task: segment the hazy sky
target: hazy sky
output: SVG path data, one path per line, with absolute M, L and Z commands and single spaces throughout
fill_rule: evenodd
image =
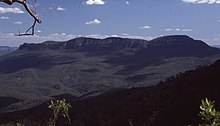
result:
M 200 39 L 212 45 L 215 44 L 220 44 L 220 0 L 104 0 L 106 1 L 98 0 L 37 0 L 37 12 L 42 21 L 42 24 L 36 26 L 36 36 L 26 37 L 18 37 L 14 36 L 14 33 L 23 32 L 33 23 L 33 19 L 29 16 L 23 7 L 16 3 L 10 6 L 0 2 L 0 45 L 18 46 L 20 44 L 26 42 L 41 42 L 47 40 L 58 40 L 56 41 L 67 40 L 76 37 L 84 36 L 91 37 L 103 38 L 111 36 L 116 36 L 136 38 L 141 38 L 149 40 L 153 38 L 165 35 L 181 34 L 188 35 L 196 39 Z M 29 4 L 33 4 L 33 0 L 26 0 Z

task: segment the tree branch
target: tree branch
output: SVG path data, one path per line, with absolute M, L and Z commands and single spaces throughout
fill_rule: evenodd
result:
M 39 23 L 41 23 L 41 21 L 33 11 L 31 10 L 26 2 L 26 0 L 14 0 L 14 2 L 17 2 L 23 5 L 30 15 Z
M 29 29 L 25 31 L 27 32 L 20 34 L 22 33 L 16 34 L 14 35 L 17 36 L 23 36 L 34 35 L 35 31 L 34 28 L 35 30 L 35 26 L 37 21 L 35 19 L 33 25 L 29 28 L 27 28 Z M 28 32 L 31 30 L 31 33 Z

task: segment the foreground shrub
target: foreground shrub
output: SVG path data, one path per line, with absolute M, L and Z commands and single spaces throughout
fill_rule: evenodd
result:
M 56 123 L 59 116 L 62 116 L 68 120 L 69 124 L 70 125 L 71 125 L 71 121 L 68 112 L 69 114 L 69 108 L 71 108 L 71 106 L 68 102 L 67 104 L 65 99 L 61 100 L 51 101 L 51 103 L 48 107 L 50 110 L 51 108 L 53 112 L 51 118 L 49 120 L 48 125 L 51 126 L 56 126 Z
M 211 101 L 206 98 L 205 100 L 202 100 L 202 102 L 200 106 L 200 111 L 199 115 L 204 122 L 203 124 L 200 124 L 200 126 L 220 126 L 220 112 L 215 109 L 214 105 L 214 101 Z

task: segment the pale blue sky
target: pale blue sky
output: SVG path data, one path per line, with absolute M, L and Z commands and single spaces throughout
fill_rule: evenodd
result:
M 32 24 L 33 20 L 27 13 L 22 6 L 15 4 L 10 6 L 0 2 L 0 45 L 17 46 L 25 42 L 42 42 L 48 40 L 58 40 L 56 41 L 67 40 L 76 37 L 82 36 L 102 38 L 113 36 L 117 36 L 135 38 L 141 38 L 149 40 L 153 38 L 165 35 L 183 34 L 188 35 L 196 39 L 200 39 L 212 45 L 220 44 L 220 0 L 108 0 L 104 1 L 100 0 L 37 0 L 37 11 L 42 21 L 42 24 L 36 25 L 36 35 L 31 37 L 17 37 L 13 35 L 19 31 L 23 32 Z M 33 3 L 33 0 L 26 0 L 30 3 Z M 18 8 L 20 8 L 20 14 Z

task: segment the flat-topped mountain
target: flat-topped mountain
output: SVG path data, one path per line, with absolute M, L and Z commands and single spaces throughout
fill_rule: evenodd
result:
M 203 47 L 209 47 L 208 45 L 201 41 L 195 40 L 187 36 L 181 35 L 177 35 L 173 36 L 166 36 L 157 38 L 150 41 L 138 39 L 121 38 L 117 37 L 110 37 L 105 39 L 101 39 L 91 38 L 81 37 L 69 40 L 64 42 L 48 41 L 41 43 L 36 44 L 30 43 L 26 43 L 20 46 L 19 49 L 24 50 L 32 50 L 51 49 L 75 49 L 84 48 L 88 47 L 88 48 L 92 47 L 99 48 L 110 48 L 114 47 L 119 48 L 119 47 L 124 48 L 128 47 L 129 48 L 138 48 L 138 49 L 142 48 L 153 47 L 158 46 L 156 47 L 163 46 L 167 46 L 192 45 L 196 46 L 195 45 Z
M 25 43 L 19 47 L 19 50 L 43 50 L 47 49 L 52 50 L 73 50 L 77 51 L 93 53 L 95 52 L 102 53 L 102 52 L 109 53 L 125 49 L 134 49 L 131 51 L 134 51 L 137 55 L 141 55 L 140 59 L 141 58 L 152 56 L 160 57 L 187 56 L 193 56 L 204 57 L 217 54 L 219 53 L 219 49 L 211 47 L 205 43 L 199 40 L 195 40 L 185 35 L 176 35 L 172 36 L 166 36 L 157 38 L 150 41 L 138 39 L 133 39 L 114 37 L 103 39 L 88 38 L 82 37 L 63 42 L 58 42 L 48 41 L 43 43 L 37 44 L 29 44 Z
M 150 43 L 149 46 L 154 49 L 152 49 L 150 50 L 156 49 L 161 50 L 153 53 L 155 54 L 162 55 L 157 53 L 161 53 L 161 51 L 164 51 L 165 55 L 170 56 L 168 55 L 186 56 L 192 55 L 202 57 L 212 55 L 218 53 L 218 49 L 217 48 L 213 48 L 208 45 L 204 42 L 200 40 L 195 40 L 187 36 L 183 35 L 177 35 L 173 36 L 170 36 L 160 37 L 153 40 L 148 43 Z
M 116 49 L 123 48 L 129 48 L 146 50 L 149 49 L 156 48 L 160 49 L 160 48 L 164 49 L 175 50 L 177 49 L 179 52 L 186 53 L 189 55 L 194 53 L 195 54 L 201 56 L 213 55 L 214 54 L 219 53 L 219 49 L 213 48 L 209 46 L 205 43 L 199 40 L 195 40 L 187 36 L 183 35 L 175 35 L 173 36 L 166 36 L 157 38 L 150 41 L 138 39 L 130 39 L 126 38 L 112 37 L 104 39 L 87 38 L 83 37 L 77 38 L 67 41 L 63 42 L 58 42 L 48 41 L 43 43 L 37 44 L 29 44 L 25 43 L 18 48 L 21 50 L 36 50 L 49 49 L 53 50 L 64 49 L 71 49 L 80 50 L 80 48 L 83 52 L 83 49 L 109 49 L 118 48 Z M 157 50 L 157 52 L 160 52 L 165 50 Z M 184 51 L 187 50 L 189 51 Z
M 60 42 L 49 41 L 37 44 L 23 44 L 14 52 L 0 58 L 0 81 L 1 83 L 0 94 L 5 100 L 8 96 L 9 101 L 7 107 L 0 108 L 1 111 L 22 109 L 31 107 L 49 99 L 53 96 L 65 93 L 69 93 L 77 97 L 87 97 L 97 95 L 107 91 L 111 89 L 120 88 L 143 87 L 151 85 L 154 85 L 172 75 L 192 69 L 196 68 L 199 65 L 203 65 L 212 63 L 220 58 L 220 49 L 214 48 L 209 46 L 203 42 L 186 36 L 176 35 L 178 36 L 165 36 L 149 41 L 137 39 L 119 38 L 115 38 L 113 37 L 104 39 L 84 38 L 76 38 L 68 41 Z
M 133 39 L 124 38 L 112 37 L 104 39 L 99 39 L 91 38 L 79 37 L 81 38 L 77 38 L 67 41 L 63 42 L 59 42 L 47 41 L 43 43 L 37 44 L 28 44 L 26 43 L 20 46 L 19 49 L 26 50 L 32 50 L 51 49 L 74 49 L 91 48 L 127 48 L 125 47 L 132 48 L 144 48 L 147 46 L 148 42 L 147 40 L 143 40 Z
M 212 51 L 216 50 L 216 51 L 218 50 L 211 47 L 204 42 L 200 40 L 193 40 L 195 39 L 188 37 L 190 36 L 182 35 L 176 35 L 174 36 L 166 36 L 157 38 L 150 41 L 149 42 L 149 46 L 152 47 L 156 48 L 158 47 L 162 47 L 166 48 L 177 49 L 175 48 L 180 49 L 180 47 L 183 51 L 183 49 L 187 49 L 191 50 L 192 49 L 197 49 L 193 52 L 200 51 L 206 49 L 210 49 L 209 51 L 213 50 Z

